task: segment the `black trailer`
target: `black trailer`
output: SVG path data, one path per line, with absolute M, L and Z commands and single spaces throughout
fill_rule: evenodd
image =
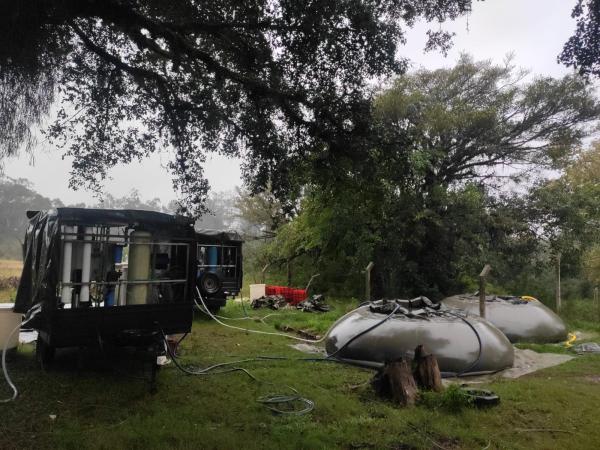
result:
M 213 312 L 224 306 L 228 297 L 236 296 L 241 291 L 243 274 L 242 259 L 242 247 L 243 241 L 239 234 L 233 231 L 215 230 L 204 229 L 196 231 L 198 271 L 198 286 L 209 309 Z
M 147 345 L 148 340 L 160 341 L 163 334 L 187 333 L 191 331 L 193 315 L 193 299 L 197 278 L 197 243 L 192 219 L 149 211 L 58 208 L 47 212 L 39 211 L 28 212 L 29 222 L 24 245 L 24 268 L 15 303 L 15 311 L 25 314 L 38 308 L 39 312 L 28 326 L 39 330 L 38 351 L 42 359 L 50 359 L 56 347 L 81 347 L 106 342 L 127 345 Z

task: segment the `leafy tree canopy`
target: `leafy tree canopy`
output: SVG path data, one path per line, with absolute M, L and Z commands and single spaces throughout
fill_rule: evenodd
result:
M 576 27 L 575 34 L 568 40 L 559 56 L 559 61 L 578 70 L 581 75 L 585 75 L 600 76 L 600 0 L 578 0 L 572 12 L 572 17 L 576 19 Z
M 291 169 L 300 161 L 308 161 L 321 168 L 335 167 L 336 159 L 355 159 L 359 136 L 366 134 L 370 106 L 368 80 L 403 71 L 405 61 L 396 57 L 397 43 L 404 39 L 404 28 L 421 18 L 440 22 L 469 12 L 471 0 L 377 0 L 247 1 L 215 0 L 207 2 L 192 0 L 34 0 L 28 1 L 0 0 L 0 116 L 1 156 L 15 153 L 21 142 L 32 143 L 29 125 L 41 122 L 57 94 L 64 101 L 57 120 L 47 129 L 47 140 L 66 147 L 66 154 L 74 157 L 71 185 L 98 189 L 111 166 L 140 159 L 164 147 L 173 147 L 175 153 L 169 165 L 185 205 L 202 209 L 208 186 L 201 170 L 206 151 L 244 157 L 244 174 L 254 191 L 270 184 L 275 195 L 290 189 Z M 430 33 L 428 47 L 448 45 L 450 35 L 443 32 Z
M 527 73 L 516 70 L 509 60 L 503 65 L 495 65 L 488 61 L 474 61 L 464 54 L 453 68 L 432 71 L 424 70 L 398 78 L 393 85 L 375 100 L 375 115 L 383 135 L 380 146 L 381 158 L 389 158 L 387 176 L 396 184 L 419 189 L 478 179 L 493 179 L 508 173 L 514 178 L 521 177 L 533 168 L 559 168 L 580 144 L 583 137 L 589 135 L 600 116 L 600 102 L 596 99 L 594 89 L 577 76 L 568 76 L 558 79 L 547 77 L 536 77 L 530 82 L 523 81 Z M 500 171 L 501 166 L 510 170 Z
M 311 262 L 323 276 L 318 282 L 327 282 L 327 276 L 349 274 L 354 282 L 362 283 L 360 272 L 370 259 L 375 262 L 376 292 L 380 295 L 429 295 L 434 298 L 462 290 L 486 262 L 491 262 L 505 279 L 518 276 L 520 270 L 530 264 L 537 248 L 535 218 L 531 216 L 527 197 L 495 191 L 506 175 L 514 182 L 523 182 L 533 170 L 569 166 L 583 139 L 591 133 L 600 115 L 600 105 L 593 90 L 577 77 L 523 79 L 524 75 L 509 65 L 497 66 L 489 62 L 477 62 L 464 55 L 455 67 L 432 71 L 423 70 L 400 77 L 375 99 L 374 115 L 378 141 L 369 151 L 367 163 L 357 172 L 346 172 L 347 176 L 328 186 L 309 185 L 301 214 L 285 227 L 281 243 L 276 241 L 270 250 L 275 256 L 308 253 L 315 256 Z
M 0 177 L 0 218 L 0 258 L 9 258 L 20 259 L 22 256 L 22 250 L 21 246 L 24 235 L 29 222 L 26 216 L 26 210 L 46 210 L 58 206 L 63 206 L 59 199 L 52 200 L 37 193 L 26 179 L 13 179 L 5 177 Z
M 600 142 L 595 142 L 589 148 L 580 150 L 566 167 L 564 173 L 560 178 L 543 182 L 530 194 L 530 201 L 532 212 L 532 220 L 536 222 L 538 231 L 552 246 L 554 251 L 561 253 L 576 263 L 584 250 L 592 245 L 600 244 Z

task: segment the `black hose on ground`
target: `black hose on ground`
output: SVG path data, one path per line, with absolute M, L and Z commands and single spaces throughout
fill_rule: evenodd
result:
M 314 402 L 299 395 L 297 390 L 289 386 L 283 385 L 294 393 L 293 395 L 275 394 L 271 394 L 257 398 L 257 402 L 262 404 L 274 413 L 284 415 L 303 415 L 311 412 L 314 408 Z M 239 367 L 233 367 L 223 370 L 217 371 L 213 370 L 220 367 L 248 362 L 265 360 L 284 359 L 277 357 L 258 357 L 235 361 L 217 364 L 200 370 L 191 370 L 180 364 L 177 358 L 168 345 L 167 339 L 164 331 L 160 328 L 167 352 L 178 369 L 184 373 L 191 375 L 201 375 L 205 376 L 225 374 L 235 372 L 242 372 L 255 381 L 261 383 L 275 385 L 274 383 L 267 382 L 259 379 L 246 369 Z M 300 403 L 303 407 L 295 409 L 294 405 Z
M 377 328 L 395 315 L 398 310 L 403 309 L 397 302 L 393 311 L 379 322 L 355 335 L 351 338 L 338 349 L 324 358 L 297 358 L 294 360 L 303 361 L 312 361 L 314 362 L 325 361 L 345 363 L 349 362 L 335 356 L 349 346 L 352 342 Z M 441 372 L 441 377 L 457 377 L 466 374 L 481 374 L 494 373 L 490 371 L 478 372 L 469 372 L 480 362 L 482 354 L 482 343 L 480 335 L 474 326 L 467 320 L 463 317 L 449 311 L 445 311 L 449 314 L 460 319 L 470 327 L 474 333 L 477 339 L 479 347 L 478 351 L 478 355 L 474 362 L 465 369 L 459 372 Z M 209 312 L 204 312 L 196 302 L 197 307 L 219 323 L 225 326 Z M 200 301 L 204 304 L 202 297 L 200 295 Z M 371 302 L 363 302 L 363 306 Z M 277 334 L 275 333 L 263 333 L 266 334 Z M 249 332 L 254 330 L 245 330 Z M 289 361 L 293 358 L 287 358 Z M 318 342 L 323 339 L 313 342 Z M 304 340 L 310 342 L 310 340 Z

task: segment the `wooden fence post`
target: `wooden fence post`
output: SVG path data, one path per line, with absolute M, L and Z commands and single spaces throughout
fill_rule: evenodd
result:
M 487 317 L 486 316 L 486 278 L 491 270 L 491 266 L 487 263 L 483 268 L 479 276 L 479 315 L 483 318 Z
M 370 302 L 371 298 L 371 272 L 374 266 L 374 264 L 372 261 L 366 266 L 365 271 L 365 300 Z

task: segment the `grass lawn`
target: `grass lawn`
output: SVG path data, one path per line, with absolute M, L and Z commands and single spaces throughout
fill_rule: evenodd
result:
M 89 352 L 83 370 L 77 371 L 73 353 L 58 354 L 55 366 L 44 372 L 35 364 L 32 345 L 21 346 L 16 359 L 8 366 L 21 392 L 16 402 L 0 405 L 0 448 L 104 448 L 109 449 L 188 448 L 249 449 L 312 448 L 467 449 L 600 449 L 598 410 L 600 402 L 600 356 L 579 357 L 565 364 L 510 381 L 498 381 L 488 386 L 501 396 L 501 405 L 488 410 L 466 408 L 456 411 L 425 405 L 402 409 L 376 397 L 368 382 L 372 375 L 370 371 L 332 363 L 282 360 L 245 363 L 243 367 L 265 383 L 254 381 L 242 373 L 200 377 L 183 375 L 171 364 L 159 372 L 157 394 L 150 394 L 146 382 L 130 377 L 141 372 L 130 368 L 124 373 L 93 363 L 94 355 Z M 199 316 L 195 321 L 193 332 L 182 344 L 182 361 L 202 366 L 260 355 L 279 355 L 294 358 L 307 357 L 289 346 L 293 341 L 280 337 L 251 334 L 225 328 Z M 229 323 L 270 331 L 285 325 L 321 333 L 341 314 L 353 305 L 335 302 L 335 311 L 320 315 L 290 311 L 266 319 L 267 324 L 248 320 Z M 260 396 L 272 393 L 289 393 L 285 385 L 292 386 L 315 403 L 314 412 L 302 417 L 274 415 L 255 400 Z M 240 317 L 244 313 L 239 305 L 231 304 L 221 314 Z M 248 311 L 252 315 L 267 315 L 269 311 Z M 8 391 L 2 384 L 0 396 L 5 397 Z
M 9 302 L 13 301 L 16 294 L 16 288 L 12 287 L 5 287 L 3 282 L 9 278 L 14 277 L 20 277 L 22 268 L 22 261 L 12 260 L 0 259 L 0 303 L 5 302 Z
M 15 276 L 20 276 L 23 265 L 21 260 L 16 260 L 0 259 L 0 278 Z

